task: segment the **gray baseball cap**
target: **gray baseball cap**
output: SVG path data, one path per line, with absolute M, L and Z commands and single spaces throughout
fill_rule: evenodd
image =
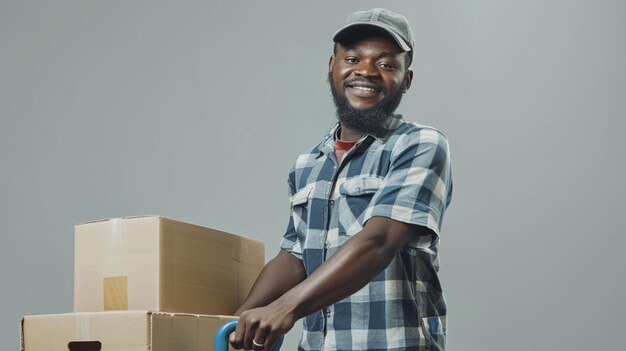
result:
M 370 10 L 354 12 L 347 17 L 346 24 L 333 35 L 333 42 L 340 42 L 348 38 L 361 28 L 372 27 L 383 31 L 392 37 L 397 43 L 402 50 L 407 51 L 412 57 L 412 50 L 414 46 L 414 40 L 410 25 L 407 19 L 403 16 L 382 8 L 375 8 Z

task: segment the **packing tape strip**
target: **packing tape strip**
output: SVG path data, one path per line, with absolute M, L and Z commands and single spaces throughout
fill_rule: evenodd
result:
M 113 248 L 117 248 L 121 243 L 121 233 L 122 231 L 121 226 L 121 222 L 122 218 L 114 218 L 110 221 L 112 221 L 112 234 L 111 240 Z
M 122 222 L 123 218 L 111 218 L 111 230 L 108 244 L 105 251 L 106 253 L 104 259 L 105 264 L 103 268 L 105 274 L 102 279 L 102 303 L 105 311 L 112 310 L 128 310 L 128 293 L 127 276 L 119 276 L 119 268 L 115 264 L 116 259 L 120 253 L 120 249 L 123 244 L 122 229 L 123 224 Z
M 78 314 L 76 320 L 76 324 L 77 336 L 79 340 L 84 341 L 89 341 L 90 339 L 90 318 L 88 314 Z
M 121 245 L 121 234 L 122 230 L 121 228 L 122 224 L 121 222 L 121 218 L 113 218 L 109 220 L 111 225 L 110 229 L 109 240 L 104 240 L 104 256 L 102 261 L 104 263 L 101 267 L 104 276 L 114 276 L 120 274 L 115 272 L 114 259 L 116 253 L 118 252 Z

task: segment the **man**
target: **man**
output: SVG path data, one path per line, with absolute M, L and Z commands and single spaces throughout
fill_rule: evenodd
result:
M 248 298 L 237 312 L 241 318 L 230 340 L 233 347 L 258 350 L 268 349 L 302 317 L 304 329 L 300 345 L 301 350 L 443 350 L 445 346 L 445 321 L 446 307 L 437 275 L 439 232 L 444 211 L 450 202 L 452 187 L 447 138 L 436 129 L 404 121 L 401 116 L 393 113 L 411 84 L 413 73 L 410 68 L 414 42 L 409 24 L 404 17 L 384 9 L 355 12 L 348 17 L 347 25 L 334 34 L 334 52 L 330 59 L 328 77 L 339 120 L 318 145 L 298 157 L 289 175 L 291 218 L 278 255 L 267 264 L 255 283 Z

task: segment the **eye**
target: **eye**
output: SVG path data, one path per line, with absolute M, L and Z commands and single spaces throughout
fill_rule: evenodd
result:
M 378 64 L 380 67 L 386 70 L 393 70 L 397 67 L 395 65 L 388 62 L 382 62 Z
M 345 62 L 350 64 L 354 64 L 358 63 L 358 59 L 355 57 L 349 56 L 344 59 Z

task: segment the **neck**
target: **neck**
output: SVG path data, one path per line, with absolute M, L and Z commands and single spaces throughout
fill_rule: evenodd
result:
M 346 126 L 345 125 L 344 123 L 340 123 L 341 125 L 341 129 L 339 137 L 340 140 L 345 141 L 358 141 L 365 133 L 362 132 L 357 130 L 352 129 Z

